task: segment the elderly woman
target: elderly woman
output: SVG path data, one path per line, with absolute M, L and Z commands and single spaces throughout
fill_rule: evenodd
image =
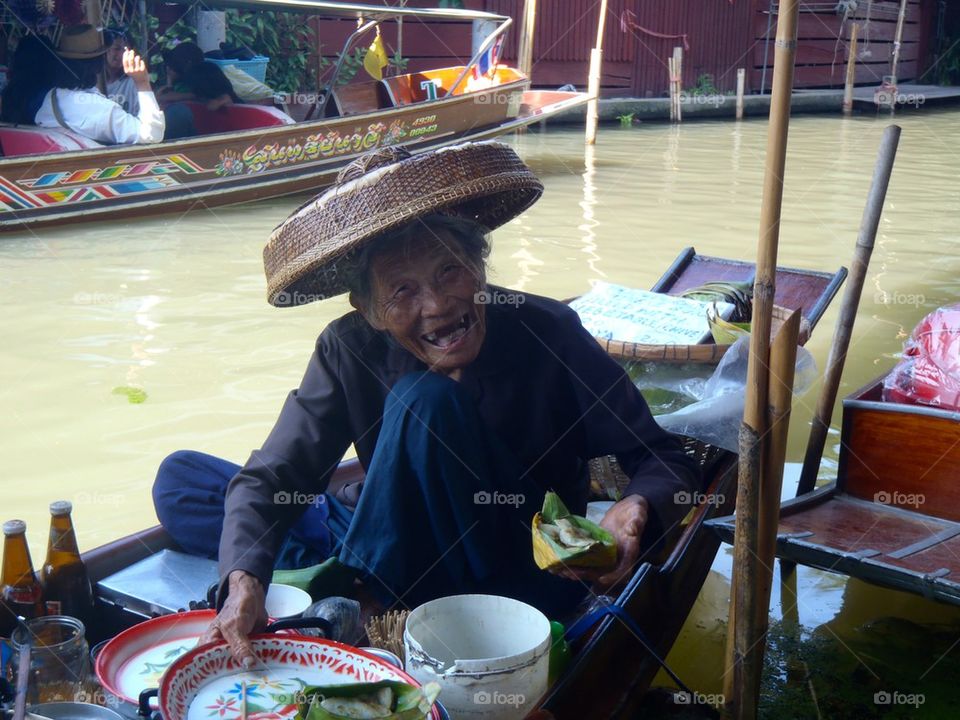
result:
M 655 546 L 689 510 L 674 500 L 697 487 L 698 473 L 677 442 L 657 426 L 642 398 L 623 371 L 582 327 L 576 314 L 560 302 L 486 285 L 485 259 L 489 251 L 487 233 L 531 206 L 542 193 L 542 184 L 507 145 L 489 143 L 461 145 L 415 156 L 394 148 L 380 149 L 347 167 L 335 186 L 305 205 L 277 228 L 264 252 L 270 303 L 294 306 L 349 291 L 354 311 L 331 323 L 320 336 L 299 388 L 290 394 L 269 437 L 241 469 L 197 453 L 175 453 L 162 465 L 153 494 L 160 519 L 184 548 L 200 554 L 219 554 L 222 607 L 206 639 L 227 638 L 238 657 L 253 660 L 246 636 L 265 622 L 264 593 L 275 567 L 328 561 L 348 581 L 359 575 L 382 603 L 412 606 L 433 598 L 467 591 L 515 596 L 553 614 L 572 609 L 594 580 L 604 587 L 626 577 L 644 551 Z M 608 511 L 602 522 L 618 542 L 618 567 L 605 573 L 563 570 L 560 577 L 536 569 L 532 556 L 530 522 L 548 489 L 556 490 L 573 511 L 583 513 L 588 495 L 588 459 L 614 453 L 631 479 L 624 498 Z M 322 492 L 351 443 L 366 473 L 356 506 Z

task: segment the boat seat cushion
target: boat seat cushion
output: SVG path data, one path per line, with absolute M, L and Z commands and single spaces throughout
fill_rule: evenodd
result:
M 76 133 L 63 129 L 39 128 L 41 127 L 4 125 L 0 127 L 0 148 L 5 157 L 62 152 L 102 147 L 99 143 Z
M 258 128 L 294 124 L 294 120 L 287 114 L 275 108 L 261 105 L 239 104 L 229 105 L 214 111 L 209 110 L 205 104 L 196 102 L 186 102 L 192 113 L 197 134 L 201 135 Z

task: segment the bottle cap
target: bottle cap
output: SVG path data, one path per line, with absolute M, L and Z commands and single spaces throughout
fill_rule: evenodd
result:
M 70 501 L 62 500 L 51 502 L 49 508 L 51 515 L 64 515 L 72 512 L 72 504 Z
M 26 527 L 25 521 L 17 519 L 13 519 L 3 523 L 3 529 L 4 535 L 9 536 L 21 534 L 25 533 Z

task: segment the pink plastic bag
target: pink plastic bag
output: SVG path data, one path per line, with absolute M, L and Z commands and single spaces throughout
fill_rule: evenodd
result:
M 945 410 L 960 411 L 960 303 L 939 308 L 930 313 L 918 324 L 905 344 L 902 360 L 884 380 L 883 389 L 883 399 L 887 401 L 934 406 Z

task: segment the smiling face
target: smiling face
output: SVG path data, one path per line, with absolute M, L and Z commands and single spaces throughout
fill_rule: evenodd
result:
M 478 356 L 485 336 L 485 307 L 475 302 L 476 294 L 484 284 L 481 268 L 477 268 L 465 255 L 459 242 L 446 229 L 431 229 L 423 225 L 423 233 L 398 247 L 376 253 L 370 262 L 371 295 L 369 308 L 359 308 L 374 327 L 389 332 L 400 344 L 434 371 L 459 379 L 462 370 Z

